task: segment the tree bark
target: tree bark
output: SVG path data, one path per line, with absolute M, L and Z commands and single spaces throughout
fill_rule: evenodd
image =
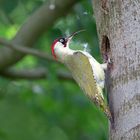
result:
M 93 6 L 95 19 L 96 19 L 98 35 L 99 36 L 100 46 L 104 47 L 104 45 L 110 44 L 110 51 L 111 55 L 107 54 L 112 58 L 113 62 L 113 66 L 108 71 L 109 74 L 107 83 L 108 85 L 108 89 L 110 108 L 114 118 L 114 127 L 110 127 L 110 140 L 140 140 L 140 0 L 93 0 Z M 105 36 L 107 43 L 103 41 Z

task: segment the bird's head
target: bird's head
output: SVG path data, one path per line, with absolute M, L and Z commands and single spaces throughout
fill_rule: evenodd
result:
M 69 36 L 67 37 L 62 37 L 55 40 L 54 41 L 51 47 L 53 57 L 56 59 L 58 58 L 59 60 L 62 56 L 63 58 L 63 55 L 67 54 L 70 50 L 69 46 L 70 42 L 74 35 L 78 34 L 78 33 L 86 30 L 80 30 L 78 31 L 73 33 Z

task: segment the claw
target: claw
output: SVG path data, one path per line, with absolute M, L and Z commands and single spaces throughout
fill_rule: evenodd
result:
M 107 64 L 111 65 L 112 63 L 113 65 L 113 60 L 110 58 L 108 58 Z

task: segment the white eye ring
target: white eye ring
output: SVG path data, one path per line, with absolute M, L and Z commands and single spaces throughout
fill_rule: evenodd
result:
M 59 41 L 61 43 L 64 45 L 66 44 L 66 39 L 64 38 L 60 38 Z
M 64 42 L 64 40 L 62 39 L 60 39 L 60 42 Z

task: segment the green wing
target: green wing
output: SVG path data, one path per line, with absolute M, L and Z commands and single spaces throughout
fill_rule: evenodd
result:
M 85 54 L 79 51 L 75 52 L 74 53 L 74 54 L 69 56 L 66 61 L 65 65 L 67 65 L 67 66 L 71 72 L 73 77 L 79 85 L 81 88 L 90 99 L 103 110 L 108 117 L 111 118 L 111 115 L 107 105 L 102 97 L 101 92 L 103 91 L 99 90 L 99 89 L 96 83 L 96 81 L 94 77 L 92 68 L 88 58 Z
M 97 99 L 101 97 L 99 97 L 100 95 L 98 94 L 100 94 L 98 90 L 98 88 L 94 77 L 92 68 L 90 63 L 88 57 L 83 54 L 82 52 L 78 51 L 73 54 L 74 55 L 69 56 L 68 61 L 67 59 L 67 64 L 66 64 L 69 69 L 71 72 L 74 78 L 81 88 L 89 98 L 96 102 Z

